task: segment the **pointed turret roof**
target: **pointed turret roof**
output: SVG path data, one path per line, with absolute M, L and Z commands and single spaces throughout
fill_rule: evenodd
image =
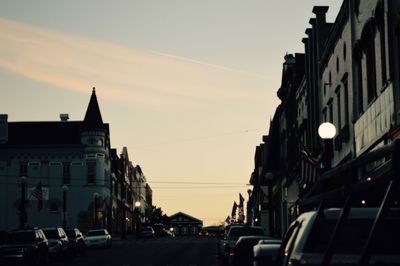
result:
M 103 122 L 102 118 L 98 104 L 96 95 L 94 86 L 93 89 L 89 104 L 85 115 L 84 122 L 88 127 L 101 127 L 103 126 Z

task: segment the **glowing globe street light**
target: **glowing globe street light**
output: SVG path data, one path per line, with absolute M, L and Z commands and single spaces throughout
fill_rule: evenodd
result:
M 318 129 L 318 133 L 321 139 L 326 140 L 326 139 L 330 140 L 334 138 L 336 134 L 336 130 L 335 126 L 331 123 L 327 122 L 325 122 L 321 124 Z
M 136 237 L 138 237 L 139 233 L 139 224 L 140 226 L 139 218 L 140 220 L 139 214 L 140 216 L 139 212 L 141 204 L 142 203 L 138 200 L 136 200 L 134 205 L 135 205 L 134 213 L 135 215 L 135 227 Z
M 336 134 L 336 130 L 335 126 L 331 123 L 327 122 L 325 122 L 320 125 L 318 129 L 318 133 L 320 137 L 324 142 L 323 161 L 325 170 L 329 170 L 331 167 L 331 163 L 333 156 L 333 138 L 334 138 Z

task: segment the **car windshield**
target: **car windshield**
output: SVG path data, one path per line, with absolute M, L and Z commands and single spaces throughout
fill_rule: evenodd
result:
M 43 231 L 48 239 L 58 239 L 59 237 L 58 231 L 54 229 L 46 230 L 45 228 Z
M 141 231 L 152 231 L 152 228 L 142 228 Z
M 105 232 L 102 230 L 98 230 L 94 231 L 88 231 L 87 235 L 85 236 L 100 236 L 105 235 Z
M 237 237 L 249 235 L 256 235 L 261 236 L 265 234 L 261 228 L 241 227 L 238 227 L 240 228 L 231 228 L 229 235 L 231 237 Z
M 35 235 L 33 231 L 31 232 L 11 232 L 8 236 L 8 242 L 11 243 L 15 244 L 24 243 L 29 243 L 34 242 L 35 238 Z
M 75 231 L 73 230 L 65 230 L 65 232 L 68 238 L 71 238 L 76 236 L 75 233 Z

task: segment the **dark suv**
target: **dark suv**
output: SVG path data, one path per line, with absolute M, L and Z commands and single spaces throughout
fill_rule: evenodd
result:
M 49 258 L 49 254 L 48 241 L 45 235 L 41 229 L 35 228 L 30 229 L 24 229 L 12 231 L 7 234 L 3 239 L 3 243 L 0 248 L 0 259 L 1 265 L 7 265 L 8 263 L 19 262 L 27 263 L 35 265 L 44 265 L 48 264 Z
M 69 241 L 69 245 L 68 247 L 71 254 L 75 256 L 80 255 L 84 255 L 86 247 L 84 241 L 83 235 L 79 229 L 75 228 L 76 229 L 65 229 L 65 231 L 68 237 Z
M 43 231 L 46 236 L 48 240 L 49 249 L 49 253 L 52 258 L 59 258 L 62 256 L 67 255 L 69 242 L 68 238 L 65 232 L 62 228 L 58 227 L 53 227 L 49 228 L 43 228 Z

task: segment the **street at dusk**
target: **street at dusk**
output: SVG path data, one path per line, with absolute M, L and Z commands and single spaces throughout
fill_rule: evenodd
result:
M 0 266 L 18 265 L 95 266 L 400 266 L 400 0 L 71 0 L 65 1 L 43 0 L 0 0 Z

